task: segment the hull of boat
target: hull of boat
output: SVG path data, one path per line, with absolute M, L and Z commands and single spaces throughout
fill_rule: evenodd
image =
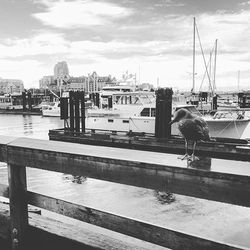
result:
M 60 110 L 56 111 L 54 110 L 50 111 L 52 110 L 43 110 L 42 112 L 42 116 L 49 117 L 60 117 Z
M 208 128 L 209 126 L 210 136 L 215 137 L 233 138 L 240 139 L 249 123 L 249 120 L 217 120 L 213 119 L 215 120 L 210 119 L 212 120 L 207 120 Z
M 117 131 L 126 132 L 131 131 L 137 133 L 143 133 L 155 134 L 155 117 L 136 117 L 130 118 L 112 117 L 106 118 L 108 117 L 86 117 L 86 128 L 91 129 L 102 130 Z M 207 120 L 209 131 L 211 137 L 216 137 L 231 138 L 240 139 L 242 135 L 249 123 L 249 120 L 216 120 L 211 119 Z M 177 124 L 173 124 L 171 128 L 171 135 L 178 135 L 180 134 L 178 129 Z

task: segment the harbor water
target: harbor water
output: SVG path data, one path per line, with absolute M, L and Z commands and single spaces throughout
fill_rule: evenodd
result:
M 74 176 L 42 170 L 27 168 L 28 190 L 88 206 L 105 211 L 141 220 L 161 226 L 170 228 L 202 237 L 210 238 L 214 240 L 240 245 L 250 249 L 250 240 L 249 236 L 250 228 L 250 209 L 248 208 L 199 199 L 173 194 L 170 199 L 165 201 L 160 198 L 158 190 L 152 190 L 112 183 L 84 177 Z M 35 138 L 39 139 L 48 140 L 48 135 L 49 129 L 63 128 L 63 121 L 56 117 L 49 117 L 22 115 L 8 115 L 0 114 L 0 135 Z M 0 183 L 7 184 L 7 168 L 5 163 L 0 163 Z M 250 138 L 250 127 L 249 126 L 244 134 L 247 138 Z

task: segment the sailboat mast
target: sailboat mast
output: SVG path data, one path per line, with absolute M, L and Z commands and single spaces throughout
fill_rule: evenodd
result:
M 238 72 L 238 93 L 240 89 L 240 69 Z
M 193 80 L 192 93 L 195 92 L 195 37 L 196 29 L 196 25 L 195 16 L 193 19 Z
M 215 82 L 216 76 L 216 66 L 217 52 L 217 40 L 216 38 L 215 45 L 215 50 L 214 65 L 214 70 L 213 85 L 213 96 L 215 94 L 216 84 L 216 80 Z

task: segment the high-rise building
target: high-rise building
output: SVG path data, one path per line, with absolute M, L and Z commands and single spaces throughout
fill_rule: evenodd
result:
M 69 71 L 67 63 L 64 61 L 60 62 L 58 62 L 54 67 L 54 78 L 56 79 L 60 79 L 69 78 Z

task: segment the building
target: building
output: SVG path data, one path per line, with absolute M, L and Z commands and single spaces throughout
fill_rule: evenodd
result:
M 43 78 L 39 80 L 39 88 L 41 89 L 45 89 L 51 87 L 53 85 L 55 85 L 54 76 L 43 76 Z
M 115 85 L 116 83 L 116 79 L 111 77 L 110 75 L 108 76 L 100 76 L 95 72 L 91 73 L 93 74 L 88 74 L 88 76 L 72 77 L 69 78 L 68 83 L 67 85 L 65 80 L 63 83 L 63 89 L 72 90 L 82 90 L 86 92 L 87 93 L 91 93 L 100 91 L 104 86 L 109 85 Z M 66 83 L 66 87 L 65 85 Z
M 23 80 L 13 79 L 4 79 L 0 78 L 0 94 L 15 94 L 22 93 L 24 90 L 24 85 L 22 81 Z
M 99 76 L 95 71 L 91 74 L 88 74 L 88 76 L 84 76 L 74 77 L 69 75 L 69 71 L 67 63 L 64 61 L 60 62 L 58 62 L 54 67 L 54 75 L 49 76 L 45 76 L 41 79 L 39 81 L 39 86 L 42 90 L 47 88 L 53 91 L 59 93 L 61 89 L 62 91 L 77 90 L 85 91 L 87 93 L 91 93 L 100 91 L 104 86 L 109 85 L 113 85 L 117 84 L 117 83 L 116 79 L 111 77 L 111 75 L 105 76 Z
M 81 77 L 70 77 L 69 82 L 68 80 L 68 85 L 67 83 L 65 89 L 70 90 L 76 90 L 87 91 L 87 77 L 83 76 L 79 76 Z M 64 84 L 65 86 L 65 81 Z
M 67 63 L 64 61 L 60 62 L 58 62 L 54 67 L 54 78 L 56 79 L 60 79 L 69 78 L 69 71 Z
M 111 77 L 111 75 L 107 76 L 99 76 L 96 72 L 92 72 L 94 73 L 88 75 L 87 80 L 86 91 L 90 93 L 97 92 L 101 90 L 104 86 L 109 85 L 113 85 L 117 84 L 117 83 L 116 79 Z

